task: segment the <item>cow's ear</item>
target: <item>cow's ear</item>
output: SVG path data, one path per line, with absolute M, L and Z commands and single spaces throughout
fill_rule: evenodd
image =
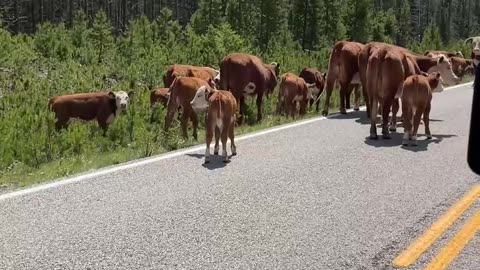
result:
M 435 78 L 439 79 L 441 75 L 440 74 L 439 72 L 435 72 Z
M 215 89 L 213 89 L 207 88 L 206 90 L 207 92 L 207 96 L 209 100 L 210 98 L 213 94 L 215 91 Z
M 110 98 L 116 98 L 115 93 L 111 90 L 109 90 L 108 93 L 107 93 Z
M 445 60 L 445 58 L 442 54 L 442 56 L 440 56 L 439 60 L 438 58 L 438 63 L 443 63 Z
M 133 91 L 129 91 L 128 94 L 128 95 L 130 99 L 135 96 L 135 92 L 132 90 Z

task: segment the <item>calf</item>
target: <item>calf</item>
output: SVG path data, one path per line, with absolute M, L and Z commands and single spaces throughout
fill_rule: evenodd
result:
M 459 57 L 451 57 L 450 59 L 452 63 L 452 68 L 453 72 L 457 75 L 458 78 L 463 79 L 463 78 L 466 74 L 470 75 L 474 75 L 473 62 L 471 59 L 466 59 Z
M 105 136 L 109 125 L 112 124 L 116 117 L 123 111 L 127 110 L 130 98 L 134 95 L 134 91 L 127 93 L 123 91 L 113 92 L 115 91 L 107 91 L 109 92 L 85 93 L 81 93 L 64 95 L 52 97 L 49 101 L 48 105 L 50 110 L 54 112 L 57 120 L 55 124 L 56 129 L 66 128 L 71 118 L 75 118 L 86 121 L 96 119 L 99 125 L 103 130 L 103 136 Z
M 202 79 L 206 81 L 213 79 L 217 77 L 219 73 L 219 71 L 207 66 L 198 66 L 188 65 L 174 64 L 169 66 L 163 77 L 164 87 L 170 87 L 173 82 L 176 78 L 181 76 L 190 77 L 196 77 Z
M 428 139 L 432 138 L 429 126 L 429 115 L 431 108 L 432 92 L 443 92 L 442 79 L 441 74 L 437 72 L 433 72 L 427 76 L 416 74 L 407 77 L 402 85 L 396 93 L 395 98 L 401 98 L 402 103 L 403 121 L 405 133 L 403 138 L 402 145 L 407 146 L 410 139 L 413 146 L 417 146 L 417 133 L 422 115 L 425 126 L 425 133 Z
M 226 145 L 227 143 L 227 139 L 230 138 L 232 155 L 234 156 L 237 154 L 234 139 L 235 115 L 237 108 L 237 103 L 235 98 L 231 92 L 223 90 L 219 90 L 213 89 L 207 86 L 202 86 L 197 89 L 195 96 L 191 99 L 190 106 L 197 112 L 206 112 L 206 121 L 205 125 L 206 129 L 206 142 L 205 163 L 210 163 L 210 146 L 214 133 L 215 135 L 215 141 L 214 154 L 218 154 L 219 150 L 219 142 L 220 136 L 222 141 L 222 154 L 224 162 L 229 162 Z
M 157 102 L 159 102 L 164 106 L 166 107 L 170 93 L 169 92 L 169 88 L 158 88 L 153 90 L 152 89 L 150 96 L 150 103 L 152 108 Z
M 312 90 L 312 99 L 309 99 L 309 107 L 310 109 L 315 102 L 316 104 L 316 112 L 320 111 L 319 110 L 319 101 L 318 103 L 319 97 L 323 94 L 323 90 L 325 86 L 325 83 L 326 73 L 322 73 L 316 69 L 312 68 L 305 68 L 300 72 L 299 77 L 304 79 L 306 83 L 313 84 L 315 84 L 315 86 Z
M 444 55 L 450 58 L 453 57 L 459 57 L 464 58 L 464 57 L 461 51 L 454 52 L 437 50 L 428 50 L 423 54 L 426 56 L 433 57 L 438 56 L 443 54 Z
M 299 103 L 300 107 L 299 115 L 305 115 L 306 111 L 306 105 L 309 100 L 313 99 L 313 92 L 315 88 L 315 83 L 310 84 L 306 83 L 303 78 L 299 77 L 292 73 L 286 73 L 282 75 L 281 80 L 279 94 L 279 98 L 277 108 L 277 113 L 281 113 L 284 109 L 286 114 L 286 115 L 290 114 L 294 118 L 295 111 L 298 103 Z

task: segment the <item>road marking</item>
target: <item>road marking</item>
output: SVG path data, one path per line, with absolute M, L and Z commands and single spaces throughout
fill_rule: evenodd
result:
M 474 216 L 467 221 L 467 222 L 448 244 L 442 248 L 442 249 L 439 253 L 430 263 L 424 270 L 441 270 L 446 269 L 449 265 L 458 255 L 474 236 L 476 232 L 480 230 L 480 210 Z
M 393 260 L 393 265 L 399 267 L 407 267 L 416 261 L 422 253 L 423 253 L 454 223 L 480 196 L 480 185 L 476 185 L 458 201 L 441 217 L 427 230 L 419 237 L 405 250 Z
M 90 173 L 86 173 L 64 179 L 58 179 L 53 182 L 45 183 L 11 192 L 0 195 L 0 201 L 52 188 L 85 180 L 110 173 L 136 167 L 152 163 L 159 161 L 176 157 L 201 150 L 205 147 L 203 143 L 191 147 L 151 157 L 129 161 L 122 164 L 105 167 Z M 274 127 L 235 138 L 236 141 L 241 141 L 275 132 L 300 126 L 327 119 L 334 116 L 336 116 L 340 113 L 335 113 L 328 116 L 320 116 Z M 463 87 L 474 83 L 470 82 L 468 83 L 461 84 L 454 86 L 445 88 L 445 90 L 449 90 Z M 361 106 L 360 110 L 366 109 L 366 106 Z M 350 108 L 347 112 L 354 112 Z

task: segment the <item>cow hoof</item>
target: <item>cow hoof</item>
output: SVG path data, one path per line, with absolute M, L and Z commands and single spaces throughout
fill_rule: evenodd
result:
M 431 135 L 427 135 L 427 140 L 431 140 L 432 138 L 432 136 Z
M 391 127 L 390 126 L 389 131 L 394 132 L 396 132 L 397 128 L 395 127 Z
M 340 111 L 340 113 L 345 115 L 346 114 L 348 113 L 345 111 Z
M 322 115 L 325 116 L 327 116 L 328 115 L 328 111 L 322 111 Z
M 210 162 L 210 161 L 206 159 L 204 162 L 205 164 L 209 164 Z
M 225 159 L 224 161 L 223 159 L 223 163 L 229 163 L 231 161 L 229 159 Z
M 408 140 L 403 140 L 402 142 L 402 146 L 408 146 Z
M 369 139 L 370 138 L 372 140 L 378 140 L 378 136 L 376 135 L 370 135 Z
M 214 152 L 214 155 L 218 155 L 219 152 L 217 151 L 218 152 Z
M 386 134 L 381 137 L 386 140 L 390 140 L 391 138 L 391 136 L 390 135 L 386 135 Z
M 237 155 L 236 151 L 235 153 L 232 153 L 232 156 L 236 156 Z
M 359 108 L 354 108 L 355 111 L 359 111 Z
M 417 142 L 416 141 L 412 141 L 411 145 L 415 147 L 418 146 Z

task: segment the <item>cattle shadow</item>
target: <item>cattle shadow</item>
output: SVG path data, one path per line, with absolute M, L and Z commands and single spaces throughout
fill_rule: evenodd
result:
M 213 155 L 213 153 L 210 157 L 210 162 L 208 163 L 202 163 L 202 167 L 211 170 L 219 169 L 224 167 L 230 163 L 231 163 L 231 158 L 234 156 L 230 155 L 229 156 L 230 161 L 227 163 L 223 162 L 223 157 L 219 155 Z M 192 153 L 194 154 L 186 154 L 186 156 L 193 157 L 199 159 L 204 159 L 205 154 L 196 153 Z
M 362 124 L 370 124 L 369 119 L 367 116 L 365 111 L 351 111 L 346 114 L 342 114 L 340 113 L 329 116 L 328 117 L 329 119 L 344 120 L 350 120 L 355 119 L 355 122 Z
M 457 137 L 457 135 L 450 135 L 432 134 L 432 139 L 427 139 L 424 134 L 419 134 L 420 137 L 417 140 L 417 146 L 407 145 L 409 146 L 403 146 L 402 143 L 404 133 L 390 133 L 391 139 L 383 139 L 380 133 L 377 140 L 371 140 L 368 135 L 365 139 L 366 144 L 377 148 L 386 147 L 399 147 L 405 150 L 413 152 L 422 152 L 427 150 L 429 145 L 433 143 L 437 144 L 447 138 Z

